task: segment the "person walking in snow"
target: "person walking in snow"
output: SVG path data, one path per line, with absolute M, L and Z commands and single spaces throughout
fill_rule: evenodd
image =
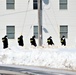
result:
M 24 46 L 23 37 L 22 35 L 18 38 L 18 42 L 19 46 Z
M 61 39 L 61 45 L 67 46 L 66 45 L 66 43 L 65 36 L 62 36 Z
M 35 36 L 32 36 L 32 38 L 30 38 L 30 41 L 31 45 L 35 46 L 36 48 L 37 45 L 35 40 Z
M 54 45 L 51 35 L 47 40 L 48 45 Z
M 5 36 L 2 38 L 3 46 L 4 50 L 6 48 L 8 48 L 8 41 L 7 36 Z

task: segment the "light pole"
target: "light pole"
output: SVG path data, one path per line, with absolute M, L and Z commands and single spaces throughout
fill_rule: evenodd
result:
M 38 0 L 38 40 L 39 46 L 42 46 L 42 0 Z

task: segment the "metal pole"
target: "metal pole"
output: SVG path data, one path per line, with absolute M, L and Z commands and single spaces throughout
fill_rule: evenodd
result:
M 42 46 L 42 0 L 38 0 L 38 38 L 39 46 Z

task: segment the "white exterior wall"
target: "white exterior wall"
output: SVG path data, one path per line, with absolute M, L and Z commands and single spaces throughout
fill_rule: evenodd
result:
M 46 5 L 44 4 L 45 7 L 44 12 L 45 10 L 44 15 L 46 11 L 46 13 L 47 13 L 49 17 L 51 22 L 50 23 L 47 18 L 46 21 L 47 19 L 47 24 L 45 27 L 45 20 L 44 23 L 45 29 L 46 27 L 49 32 L 49 34 L 45 34 L 44 32 L 44 35 L 48 37 L 49 35 L 50 34 L 53 38 L 54 41 L 57 46 L 61 43 L 59 41 L 60 37 L 60 33 L 59 35 L 60 29 L 59 30 L 61 24 L 62 25 L 68 25 L 68 38 L 66 39 L 67 41 L 67 46 L 76 46 L 76 34 L 75 36 L 76 32 L 76 13 L 75 15 L 76 11 L 76 3 L 75 5 L 76 1 L 76 0 L 71 1 L 73 0 L 68 0 L 68 9 L 66 10 L 59 10 L 59 2 L 58 1 L 60 0 L 49 0 L 49 5 Z M 46 38 L 45 36 L 44 38 Z
M 18 45 L 17 40 L 17 39 L 22 33 L 24 41 L 24 45 L 28 47 L 30 44 L 30 37 L 32 37 L 33 33 L 33 27 L 34 25 L 38 25 L 38 17 L 37 13 L 38 14 L 37 10 L 33 10 L 33 0 L 30 0 L 29 5 L 28 4 L 28 0 L 15 0 L 15 8 L 14 10 L 10 10 L 6 9 L 6 0 L 0 0 L 0 48 L 2 48 L 2 36 L 3 38 L 6 34 L 6 26 L 11 25 L 9 26 L 15 25 L 15 39 L 9 39 L 9 46 L 12 46 L 12 44 Z M 66 10 L 59 10 L 59 0 L 47 0 L 49 2 L 49 4 L 45 4 L 44 2 L 46 2 L 46 0 L 45 0 L 43 0 L 43 22 L 42 26 L 43 24 L 43 45 L 47 45 L 47 38 L 51 35 L 54 42 L 56 46 L 60 46 L 60 33 L 59 35 L 60 30 L 59 32 L 60 25 L 68 25 L 68 32 L 67 45 L 70 46 L 75 46 L 76 44 L 76 34 L 75 36 L 76 30 L 76 20 L 75 22 L 76 18 L 76 0 L 68 0 L 68 9 Z M 44 27 L 48 32 L 47 33 L 44 31 Z M 28 5 L 28 11 L 26 14 L 27 8 Z M 38 44 L 38 39 L 36 39 L 36 40 Z M 26 19 L 25 17 L 26 15 Z

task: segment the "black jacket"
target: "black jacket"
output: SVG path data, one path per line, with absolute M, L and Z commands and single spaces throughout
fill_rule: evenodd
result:
M 61 44 L 65 46 L 66 46 L 66 41 L 64 37 L 62 37 L 61 40 Z
M 8 48 L 8 40 L 6 35 L 3 39 L 2 37 L 3 47 L 4 48 Z
M 35 40 L 35 36 L 34 35 L 31 39 L 30 37 L 30 42 L 32 46 L 33 44 L 36 48 L 37 45 Z
M 23 40 L 23 36 L 21 35 L 18 39 L 19 46 L 24 46 Z
M 48 45 L 54 45 L 53 40 L 49 37 L 47 40 Z

